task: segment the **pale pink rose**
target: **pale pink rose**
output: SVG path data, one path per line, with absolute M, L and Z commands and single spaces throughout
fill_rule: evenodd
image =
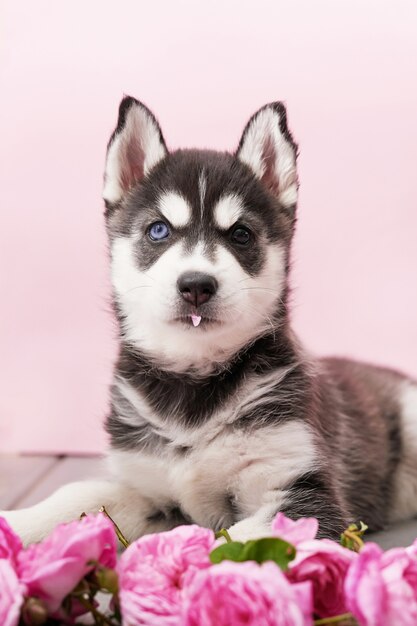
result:
M 409 555 L 414 555 L 417 559 L 417 539 L 415 539 L 415 541 L 410 546 L 406 548 L 407 553 L 411 554 Z
M 18 572 L 20 580 L 27 586 L 29 594 L 42 599 L 52 614 L 58 610 L 62 601 L 76 586 L 85 575 L 94 568 L 90 561 L 98 562 L 107 567 L 113 568 L 116 564 L 117 554 L 117 541 L 113 525 L 104 515 L 100 514 L 96 516 L 91 515 L 83 518 L 82 520 L 60 525 L 41 543 L 32 545 L 18 556 Z
M 351 564 L 357 556 L 354 552 L 345 548 L 333 541 L 324 539 L 303 542 L 298 544 L 296 557 L 289 565 L 287 576 L 293 582 L 312 581 L 314 613 L 322 618 L 336 615 L 346 612 L 344 585 L 346 574 Z
M 236 563 L 226 561 L 198 573 L 191 581 L 189 587 L 184 590 L 183 616 L 180 626 L 308 626 L 312 624 L 311 583 L 290 584 L 278 566 L 271 562 L 264 563 L 260 566 L 253 562 Z
M 348 608 L 363 626 L 415 626 L 417 622 L 417 556 L 404 548 L 395 548 L 384 553 L 380 547 L 372 543 L 368 543 L 362 549 L 350 568 L 345 582 L 346 596 Z
M 0 517 L 0 559 L 9 559 L 15 564 L 18 555 L 22 549 L 22 544 L 20 539 L 14 532 L 4 518 Z
M 295 521 L 285 516 L 283 513 L 279 512 L 275 517 L 272 523 L 272 534 L 296 546 L 301 542 L 312 540 L 316 537 L 318 530 L 318 520 L 315 518 L 301 518 Z
M 19 623 L 20 611 L 23 601 L 23 596 L 25 589 L 18 579 L 12 563 L 6 559 L 0 559 L 0 622 L 1 626 L 15 626 Z
M 144 536 L 132 544 L 122 555 L 118 564 L 119 584 L 120 590 L 119 594 L 124 625 L 129 626 L 141 625 L 172 626 L 179 624 L 182 601 L 182 591 L 185 579 L 197 571 L 210 566 L 209 554 L 213 547 L 215 539 L 212 531 L 194 525 L 177 527 L 171 531 Z

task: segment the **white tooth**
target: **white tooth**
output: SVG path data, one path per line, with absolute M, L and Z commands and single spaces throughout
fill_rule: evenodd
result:
M 196 327 L 200 324 L 202 318 L 200 317 L 202 316 L 192 315 L 191 316 L 192 322 L 195 328 Z

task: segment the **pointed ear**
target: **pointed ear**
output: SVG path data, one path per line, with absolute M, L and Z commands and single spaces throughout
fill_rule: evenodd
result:
M 147 107 L 135 99 L 128 96 L 121 101 L 117 126 L 111 137 L 108 145 L 104 178 L 104 184 L 103 197 L 107 207 L 118 204 L 132 187 L 143 179 L 156 164 L 166 156 L 167 150 L 163 136 L 157 120 Z
M 284 105 L 278 101 L 265 106 L 252 116 L 245 128 L 237 150 L 236 155 L 240 160 L 250 167 L 253 172 L 278 199 L 283 207 L 294 207 L 297 201 L 298 189 L 298 183 L 296 166 L 297 152 L 297 147 L 287 127 L 286 110 Z

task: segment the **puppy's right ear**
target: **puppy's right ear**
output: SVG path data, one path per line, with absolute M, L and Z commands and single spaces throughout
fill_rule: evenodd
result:
M 120 103 L 117 127 L 113 133 L 108 144 L 104 180 L 103 198 L 108 209 L 120 203 L 131 188 L 142 180 L 157 163 L 165 157 L 168 151 L 159 125 L 155 117 L 147 107 L 132 97 L 126 96 Z

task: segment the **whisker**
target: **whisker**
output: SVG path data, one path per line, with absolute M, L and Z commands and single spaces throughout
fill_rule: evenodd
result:
M 253 290 L 257 290 L 268 291 L 274 293 L 276 293 L 276 290 L 271 288 L 261 287 L 249 287 L 245 288 L 240 288 L 239 292 L 240 291 Z
M 246 287 L 242 287 L 240 288 L 235 290 L 230 294 L 224 298 L 224 301 L 226 301 L 237 294 L 243 291 L 248 290 L 259 290 L 268 291 L 272 293 L 276 294 L 277 298 L 282 302 L 282 301 L 276 290 L 271 288 L 265 287 L 252 287 L 244 288 Z
M 150 285 L 138 285 L 124 292 L 124 296 L 125 295 L 131 292 L 137 290 L 135 289 L 147 288 L 151 288 L 154 286 Z
M 276 333 L 278 326 L 277 322 L 274 322 L 269 315 L 266 315 L 264 311 L 260 311 L 250 303 L 247 303 L 246 306 L 250 313 L 257 315 L 262 320 L 268 323 L 268 326 L 270 326 L 275 341 L 276 339 Z M 239 311 L 238 307 L 234 307 L 228 312 L 232 318 L 233 313 L 238 313 Z
M 250 280 L 253 280 L 253 278 L 254 277 L 251 276 L 247 277 L 236 282 L 240 283 L 243 282 Z M 270 278 L 275 276 L 271 274 L 270 274 L 268 275 L 262 275 L 262 278 Z
M 158 280 L 148 273 L 147 274 L 146 272 L 145 277 L 150 279 L 157 283 L 158 283 Z

